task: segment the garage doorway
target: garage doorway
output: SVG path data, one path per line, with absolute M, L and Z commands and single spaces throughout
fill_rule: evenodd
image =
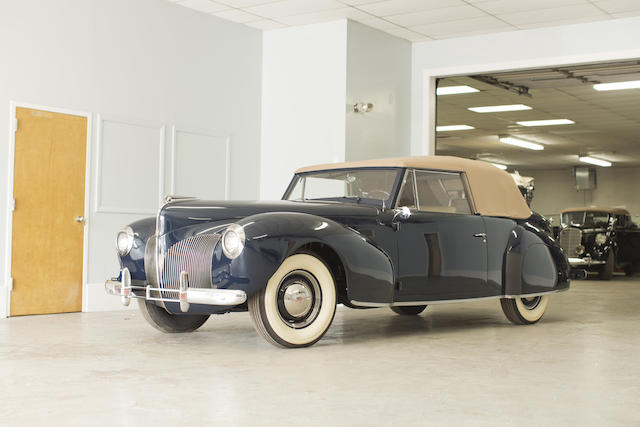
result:
M 13 198 L 10 202 L 13 209 L 10 227 L 11 241 L 9 260 L 10 306 L 9 312 L 10 316 L 72 312 L 81 311 L 83 304 L 83 255 L 85 244 L 85 196 L 88 125 L 89 115 L 69 114 L 41 109 L 22 107 L 15 107 L 13 174 Z

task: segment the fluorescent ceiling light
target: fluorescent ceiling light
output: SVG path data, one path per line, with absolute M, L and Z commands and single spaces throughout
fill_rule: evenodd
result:
M 544 146 L 542 145 L 526 141 L 511 137 L 500 137 L 499 140 L 504 143 L 516 146 L 533 150 L 544 150 Z
M 517 124 L 528 127 L 535 126 L 563 125 L 574 124 L 575 122 L 571 120 L 567 119 L 552 119 L 548 120 L 544 120 L 524 121 L 518 121 Z
M 596 84 L 593 86 L 595 90 L 600 91 L 618 90 L 633 89 L 640 89 L 640 80 L 636 80 L 634 81 L 630 81 L 610 83 Z
M 512 104 L 510 105 L 498 105 L 492 106 L 472 107 L 468 108 L 468 110 L 479 113 L 503 112 L 510 111 L 514 111 L 531 110 L 531 107 L 523 104 Z
M 494 166 L 502 170 L 506 170 L 507 168 L 507 166 L 502 164 L 494 163 L 490 163 Z
M 612 163 L 608 161 L 588 156 L 580 156 L 579 159 L 582 162 L 591 164 L 604 167 L 608 167 L 612 166 Z
M 479 92 L 479 90 L 475 88 L 465 85 L 461 86 L 456 86 L 440 87 L 436 89 L 436 95 L 450 95 L 468 93 L 472 93 Z
M 454 131 L 475 129 L 474 127 L 467 125 L 449 125 L 445 126 L 437 126 L 436 129 L 437 132 Z

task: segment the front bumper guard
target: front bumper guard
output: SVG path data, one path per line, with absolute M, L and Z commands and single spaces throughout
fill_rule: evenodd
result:
M 105 283 L 105 292 L 110 295 L 120 296 L 123 305 L 128 306 L 132 298 L 144 299 L 152 301 L 171 302 L 179 303 L 182 312 L 188 312 L 190 304 L 198 304 L 224 306 L 234 306 L 244 303 L 247 299 L 246 293 L 241 290 L 218 289 L 204 288 L 190 288 L 188 282 L 188 275 L 186 271 L 182 271 L 180 275 L 180 285 L 179 289 L 168 289 L 151 287 L 151 285 L 144 286 L 132 285 L 131 276 L 130 272 L 126 267 L 121 270 L 120 280 L 107 280 Z M 177 294 L 177 298 L 159 298 L 150 296 L 152 292 Z M 144 296 L 135 294 L 133 290 L 144 291 Z
M 568 257 L 568 261 L 571 267 L 589 267 L 599 265 L 604 265 L 607 261 L 599 260 L 595 260 L 590 257 L 579 258 L 577 257 Z

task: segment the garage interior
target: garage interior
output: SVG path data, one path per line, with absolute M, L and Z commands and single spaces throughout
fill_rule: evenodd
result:
M 207 200 L 279 200 L 297 168 L 307 165 L 403 156 L 444 155 L 481 160 L 533 180 L 532 210 L 545 216 L 556 234 L 562 231 L 561 211 L 572 207 L 624 208 L 640 226 L 640 102 L 640 3 L 626 0 L 564 0 L 529 2 L 502 0 L 13 0 L 0 3 L 0 45 L 7 62 L 0 70 L 0 146 L 7 155 L 0 187 L 2 234 L 0 273 L 0 381 L 4 394 L 0 407 L 0 424 L 201 425 L 371 425 L 636 425 L 639 419 L 640 373 L 636 355 L 640 352 L 640 272 L 614 271 L 610 281 L 595 274 L 571 281 L 570 291 L 553 294 L 543 319 L 534 325 L 514 326 L 503 316 L 498 299 L 434 305 L 418 316 L 399 316 L 387 308 L 355 310 L 339 305 L 329 331 L 312 347 L 291 350 L 272 347 L 257 334 L 246 311 L 215 315 L 194 333 L 166 334 L 148 326 L 135 301 L 127 306 L 105 292 L 105 280 L 115 277 L 120 269 L 114 239 L 126 224 L 156 215 L 167 195 L 192 196 Z M 510 111 L 477 112 L 470 108 L 515 105 Z M 562 118 L 561 124 L 546 126 L 517 123 Z M 610 83 L 628 83 L 628 90 L 598 90 Z M 506 137 L 538 147 L 533 150 L 503 142 Z M 446 94 L 447 87 L 470 87 L 467 93 Z M 594 157 L 599 165 L 579 160 Z

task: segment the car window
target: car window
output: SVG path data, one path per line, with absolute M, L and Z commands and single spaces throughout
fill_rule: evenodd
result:
M 417 205 L 419 211 L 470 214 L 471 210 L 467 197 L 461 174 L 457 173 L 452 173 L 421 171 L 415 170 L 415 175 L 417 195 Z

